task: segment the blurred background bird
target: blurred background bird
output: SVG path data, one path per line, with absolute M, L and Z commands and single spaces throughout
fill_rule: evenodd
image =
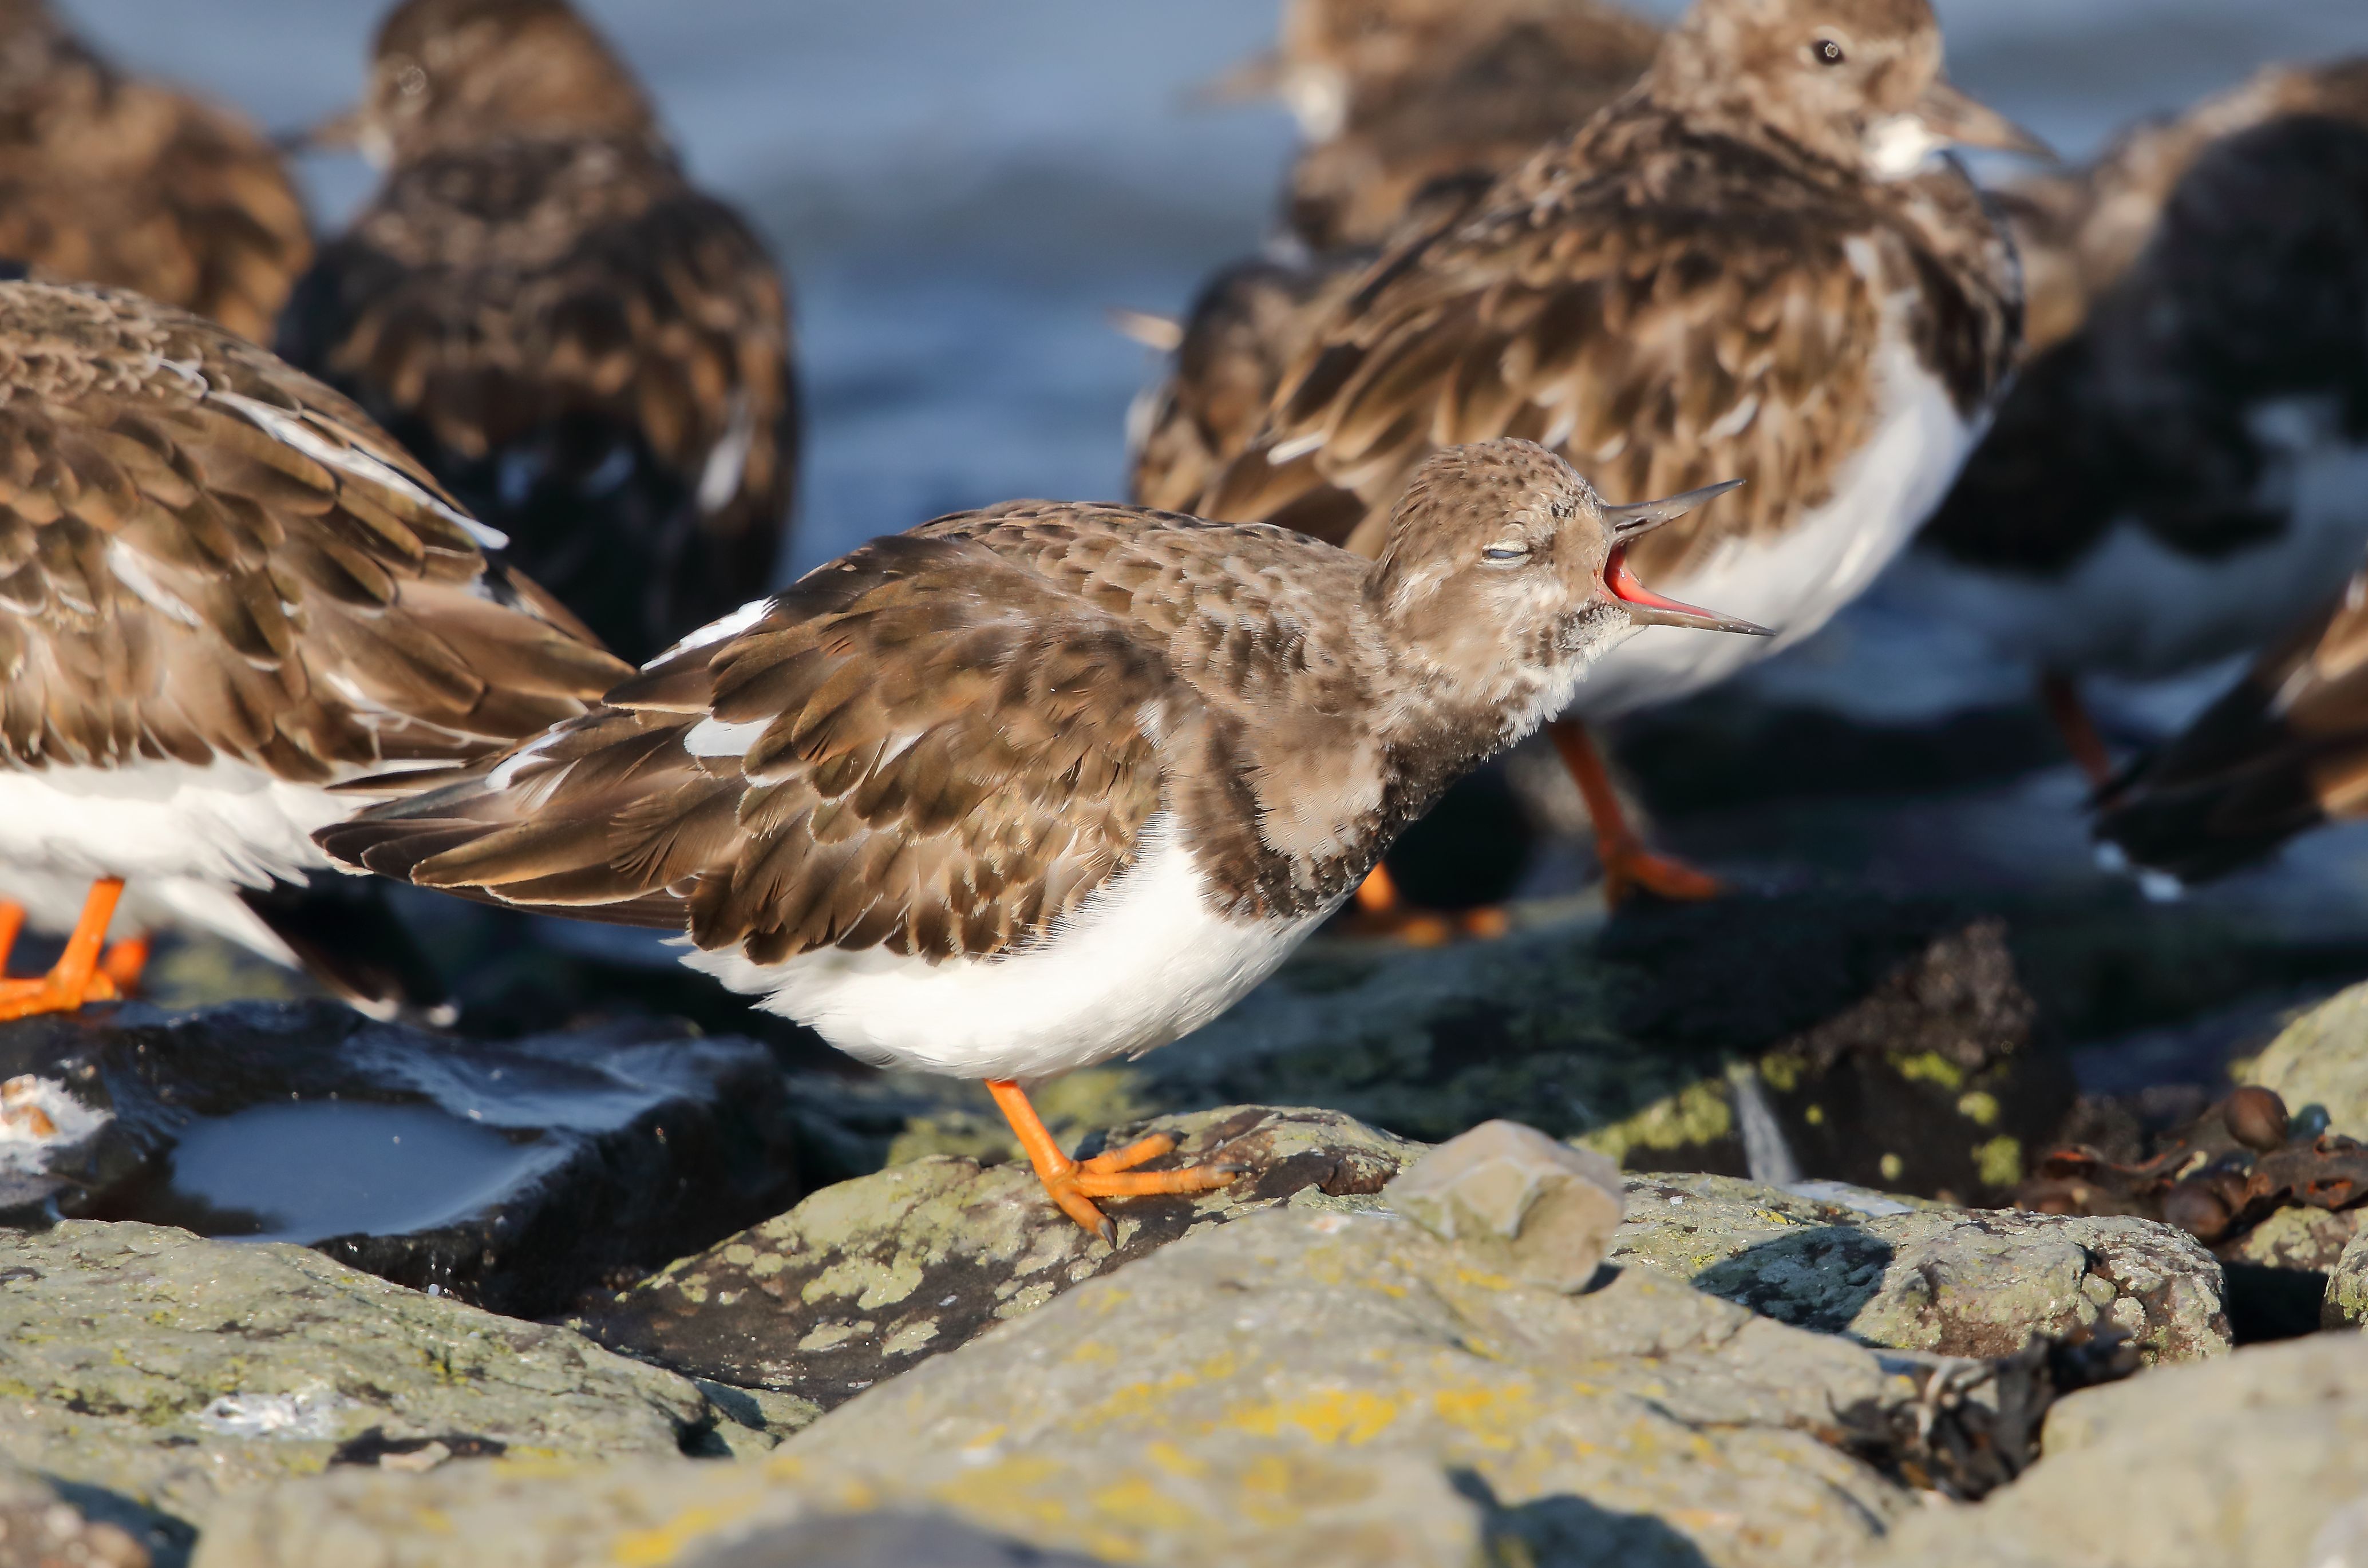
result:
M 2106 784 L 2116 763 L 2079 695 L 2084 677 L 2160 680 L 2260 648 L 2333 595 L 2368 545 L 2368 58 L 2270 71 L 2182 114 L 2128 130 L 2090 167 L 2009 187 L 2005 194 L 2032 279 L 2040 335 L 2012 394 L 1892 586 L 1901 599 L 1975 627 L 1998 659 L 2033 665 L 2048 709 L 2092 784 Z
M 1941 494 L 1984 423 L 2021 338 L 2020 279 L 2009 241 L 1961 170 L 1929 159 L 1952 143 L 2037 151 L 2033 139 L 1948 85 L 1937 26 L 1926 7 L 1861 4 L 1821 9 L 1778 0 L 1703 0 L 1663 44 L 1638 88 L 1437 223 L 1409 222 L 1350 286 L 1315 290 L 1306 313 L 1274 312 L 1296 341 L 1277 390 L 1235 447 L 1196 497 L 1137 464 L 1137 494 L 1212 517 L 1277 522 L 1370 551 L 1394 486 L 1434 446 L 1500 434 L 1530 436 L 1561 450 L 1609 494 L 1660 494 L 1736 475 L 1750 487 L 1649 541 L 1639 573 L 1775 629 L 1775 647 L 1810 634 L 1875 577 Z M 1713 881 L 1645 848 L 1585 729 L 1565 721 L 1554 736 L 1587 799 L 1610 895 L 1707 896 Z M 1612 653 L 1579 701 L 1585 717 L 1607 717 L 1702 689 L 1762 655 L 1770 644 L 1698 648 L 1645 633 Z
M 799 405 L 783 282 L 764 244 L 736 212 L 689 183 L 633 72 L 594 28 L 562 0 L 405 0 L 381 25 L 361 103 L 312 134 L 314 145 L 352 144 L 387 170 L 384 185 L 301 282 L 279 331 L 280 352 L 356 399 L 472 511 L 509 538 L 512 556 L 625 658 L 638 663 L 769 585 L 790 521 L 799 442 Z
M 0 0 L 0 257 L 49 277 L 111 284 L 199 313 L 252 340 L 268 341 L 278 312 L 313 253 L 304 208 L 278 150 L 244 117 L 227 107 L 120 71 L 74 34 L 42 0 Z

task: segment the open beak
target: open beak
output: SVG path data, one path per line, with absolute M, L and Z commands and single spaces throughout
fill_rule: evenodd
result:
M 1280 97 L 1283 92 L 1285 71 L 1281 55 L 1271 51 L 1250 56 L 1188 89 L 1185 102 L 1195 108 L 1218 108 Z
M 1605 596 L 1626 609 L 1632 621 L 1638 626 L 1662 625 L 1763 636 L 1774 635 L 1769 628 L 1677 601 L 1652 592 L 1637 579 L 1625 562 L 1626 549 L 1635 539 L 1739 486 L 1742 481 L 1732 481 L 1656 501 L 1601 508 L 1613 541 L 1603 573 Z
M 1943 76 L 1933 81 L 1910 112 L 1921 123 L 1935 144 L 1987 149 L 2021 154 L 2050 163 L 2060 162 L 2055 151 L 2037 136 L 1960 90 Z

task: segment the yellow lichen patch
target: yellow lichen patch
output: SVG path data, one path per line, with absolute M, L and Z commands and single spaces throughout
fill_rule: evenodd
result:
M 1239 1369 L 1238 1358 L 1229 1352 L 1210 1358 L 1197 1367 L 1179 1370 L 1155 1381 L 1140 1381 L 1116 1387 L 1095 1412 L 1080 1413 L 1079 1424 L 1126 1420 L 1155 1413 L 1168 1396 L 1206 1382 L 1230 1379 Z
M 1760 1077 L 1768 1086 L 1779 1093 L 1789 1094 L 1795 1090 L 1805 1073 L 1808 1064 L 1804 1053 L 1791 1051 L 1778 1051 L 1763 1057 L 1757 1065 Z
M 1433 1396 L 1433 1407 L 1441 1420 L 1487 1448 L 1510 1450 L 1536 1420 L 1536 1390 L 1526 1381 L 1502 1384 L 1467 1384 L 1461 1388 L 1439 1390 Z
M 1893 1055 L 1888 1063 L 1902 1077 L 1911 1082 L 1927 1082 L 1952 1092 L 1963 1088 L 1965 1074 L 1963 1069 L 1936 1051 Z
M 1826 1119 L 1826 1113 L 1822 1105 L 1813 1104 L 1804 1108 L 1804 1119 L 1809 1126 L 1822 1126 Z
M 2021 1180 L 2023 1172 L 2020 1140 L 2009 1135 L 2000 1135 L 1975 1147 L 1973 1152 L 1976 1171 L 1981 1180 L 1989 1187 L 2002 1188 L 2015 1186 Z
M 730 1501 L 691 1507 L 654 1528 L 628 1532 L 617 1538 L 610 1549 L 610 1560 L 623 1568 L 653 1568 L 675 1562 L 684 1551 L 740 1522 L 766 1498 L 762 1491 L 753 1490 Z
M 1258 1436 L 1275 1436 L 1287 1427 L 1299 1429 L 1321 1444 L 1358 1446 L 1372 1441 L 1396 1422 L 1401 1410 L 1396 1401 L 1365 1391 L 1326 1390 L 1314 1392 L 1287 1400 L 1241 1406 L 1228 1413 L 1228 1423 Z
M 1194 1511 L 1160 1491 L 1149 1479 L 1138 1475 L 1126 1477 L 1101 1486 L 1090 1494 L 1089 1503 L 1098 1513 L 1118 1522 L 1145 1529 L 1182 1532 L 1197 1523 Z
M 1074 1517 L 1065 1494 L 1071 1476 L 1060 1461 L 1047 1458 L 1019 1455 L 978 1466 L 931 1489 L 935 1500 L 1010 1525 L 1056 1528 L 1071 1523 Z
M 936 1338 L 939 1331 L 939 1325 L 936 1320 L 923 1319 L 900 1326 L 882 1344 L 881 1352 L 883 1358 L 916 1354 Z
M 801 1291 L 802 1300 L 810 1306 L 833 1298 L 854 1297 L 857 1309 L 868 1311 L 905 1301 L 923 1281 L 922 1260 L 909 1256 L 899 1256 L 884 1262 L 871 1257 L 847 1256 L 816 1274 Z
M 1732 1134 L 1735 1120 L 1724 1078 L 1696 1083 L 1623 1120 L 1590 1131 L 1570 1142 L 1623 1163 L 1629 1152 L 1639 1149 L 1669 1150 L 1716 1142 Z
M 1145 1451 L 1151 1461 L 1165 1471 L 1190 1479 L 1207 1472 L 1208 1463 L 1167 1440 L 1157 1440 L 1150 1443 Z
M 1887 1182 L 1896 1182 L 1904 1173 L 1905 1165 L 1903 1159 L 1896 1153 L 1885 1152 L 1881 1155 L 1878 1165 L 1883 1179 Z
M 1960 1114 L 1978 1126 L 1987 1127 L 1995 1124 L 2000 1113 L 2000 1106 L 1996 1096 L 1986 1091 L 1975 1090 L 1961 1096 L 1956 1108 Z
M 1110 1365 L 1121 1360 L 1121 1352 L 1114 1346 L 1099 1340 L 1084 1339 L 1074 1345 L 1064 1359 L 1068 1364 L 1082 1365 Z
M 1335 1507 L 1361 1501 L 1372 1495 L 1372 1482 L 1369 1473 L 1358 1468 L 1321 1462 L 1315 1456 L 1258 1455 L 1240 1473 L 1238 1496 L 1243 1516 L 1258 1524 L 1272 1527 L 1292 1523 L 1304 1517 L 1311 1509 Z

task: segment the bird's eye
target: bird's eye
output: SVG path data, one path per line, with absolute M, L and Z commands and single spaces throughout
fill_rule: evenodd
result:
M 427 85 L 427 76 L 424 69 L 416 63 L 404 65 L 396 74 L 396 85 L 399 92 L 405 97 L 416 97 L 424 92 Z
M 1495 563 L 1509 563 L 1525 559 L 1531 553 L 1528 545 L 1515 541 L 1507 541 L 1486 548 L 1483 552 L 1483 560 Z
M 1839 65 L 1846 60 L 1846 52 L 1841 45 L 1832 38 L 1819 39 L 1812 47 L 1816 58 L 1822 63 L 1828 66 Z

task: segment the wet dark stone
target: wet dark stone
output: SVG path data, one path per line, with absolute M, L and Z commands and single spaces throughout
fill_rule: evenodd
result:
M 781 1077 L 769 1051 L 747 1040 L 699 1038 L 672 1024 L 632 1023 L 507 1041 L 472 1040 L 364 1019 L 337 1003 L 236 1004 L 177 1015 L 135 1005 L 0 1026 L 0 1081 L 30 1075 L 65 1120 L 40 1171 L 17 1173 L 9 1219 L 27 1225 L 63 1217 L 174 1224 L 204 1235 L 298 1242 L 390 1280 L 522 1317 L 556 1313 L 588 1288 L 636 1277 L 780 1208 L 798 1196 L 795 1136 Z

